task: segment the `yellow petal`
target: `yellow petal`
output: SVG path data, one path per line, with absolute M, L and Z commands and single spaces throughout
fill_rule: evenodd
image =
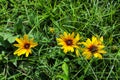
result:
M 74 48 L 72 47 L 67 48 L 72 52 L 74 52 Z
M 76 41 L 77 43 L 80 39 L 80 38 L 78 33 L 75 39 Z
M 22 47 L 22 45 L 18 44 L 12 44 L 17 47 Z
M 83 52 L 82 55 L 85 56 L 86 59 L 90 59 L 92 56 L 93 55 L 89 52 Z
M 18 48 L 13 54 L 15 55 L 16 54 L 22 49 L 20 48 Z
M 82 42 L 80 43 L 87 47 L 89 45 L 85 42 Z
M 94 36 L 92 36 L 92 44 L 96 44 L 97 42 L 97 38 Z
M 100 39 L 101 42 L 103 42 L 103 35 Z
M 28 40 L 28 35 L 26 34 L 23 36 L 24 40 Z
M 101 59 L 102 59 L 102 55 L 98 53 L 96 53 L 95 52 L 94 57 Z
M 29 56 L 29 52 L 27 50 L 25 57 L 28 57 Z
M 81 48 L 77 45 L 74 45 L 74 48 Z
M 87 46 L 88 45 L 92 43 L 90 39 L 88 38 L 86 42 Z
M 64 37 L 67 37 L 67 33 L 65 31 L 64 33 Z
M 104 48 L 106 46 L 103 45 L 99 45 L 98 48 L 99 50 Z
M 21 55 L 26 53 L 26 49 L 21 49 L 17 54 L 18 56 L 22 56 Z
M 68 49 L 64 48 L 64 52 L 66 55 L 67 51 L 67 50 Z
M 18 38 L 16 38 L 16 40 L 19 44 L 23 44 L 23 40 Z
M 31 49 L 28 49 L 28 51 L 31 55 L 32 52 Z
M 103 54 L 107 53 L 105 50 L 100 50 L 97 52 Z
M 60 42 L 64 41 L 60 38 L 55 39 L 59 42 Z
M 80 56 L 79 51 L 80 50 L 76 49 L 76 53 L 75 51 L 77 57 L 79 57 Z
M 74 38 L 74 32 L 72 32 L 71 37 Z
M 38 45 L 37 43 L 31 43 L 30 46 L 30 48 L 34 47 Z
M 62 46 L 67 45 L 63 42 L 59 42 L 58 45 L 64 45 Z
M 81 42 L 81 44 L 82 44 L 87 47 L 88 47 L 92 44 L 90 39 L 88 38 L 86 42 Z

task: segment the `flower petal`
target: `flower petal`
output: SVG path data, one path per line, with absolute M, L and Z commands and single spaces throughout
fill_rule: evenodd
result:
M 12 44 L 17 47 L 21 47 L 21 45 L 19 44 Z
M 21 55 L 26 53 L 26 49 L 22 49 L 16 53 L 18 54 L 16 55 L 20 56 L 21 56 Z
M 97 38 L 94 36 L 92 36 L 92 43 L 95 44 L 97 43 Z
M 78 33 L 75 39 L 76 41 L 77 43 L 80 39 L 80 38 Z
M 102 55 L 100 53 L 96 53 L 95 52 L 94 57 L 101 59 L 102 59 Z
M 75 51 L 77 57 L 81 56 L 80 55 L 79 51 L 80 50 L 76 49 L 76 53 Z
M 29 52 L 27 50 L 25 57 L 28 57 L 29 56 Z
M 66 32 L 64 32 L 64 37 L 67 37 L 68 36 Z
M 103 54 L 107 53 L 105 50 L 100 50 L 97 52 Z
M 23 42 L 22 38 L 18 39 L 20 38 L 16 38 L 16 40 L 19 44 L 23 44 Z
M 103 42 L 103 35 L 100 39 L 101 42 Z
M 18 48 L 13 54 L 15 55 L 16 54 L 22 49 L 20 48 Z
M 90 59 L 92 56 L 93 55 L 89 52 L 83 52 L 82 55 L 85 56 L 86 59 Z

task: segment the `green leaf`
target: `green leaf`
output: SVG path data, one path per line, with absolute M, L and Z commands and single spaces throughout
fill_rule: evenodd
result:
M 4 40 L 5 40 L 13 35 L 10 33 L 5 33 L 1 32 L 0 35 L 1 36 L 2 36 Z
M 3 37 L 5 41 L 7 39 L 9 39 L 7 38 L 12 37 L 12 34 L 10 33 L 6 33 L 6 35 L 5 33 Z
M 64 80 L 69 80 L 67 76 L 62 74 L 63 75 L 57 75 L 56 77 L 62 78 Z
M 13 43 L 15 40 L 16 37 L 17 39 L 18 35 L 15 36 L 14 37 L 12 33 L 2 33 L 1 31 L 0 36 L 3 37 L 4 40 L 8 40 L 10 42 L 8 43 Z
M 117 56 L 120 56 L 120 49 L 117 54 Z
M 65 62 L 64 64 L 63 62 L 62 69 L 67 77 L 68 76 L 70 75 L 67 73 L 69 73 L 68 70 L 68 66 Z
M 15 36 L 12 36 L 8 38 L 8 41 L 11 43 L 13 43 L 18 36 L 19 35 Z

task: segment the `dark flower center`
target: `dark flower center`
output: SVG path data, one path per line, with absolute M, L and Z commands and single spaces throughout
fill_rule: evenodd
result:
M 25 49 L 29 49 L 30 45 L 29 43 L 26 43 L 24 46 Z
M 67 40 L 65 41 L 68 46 L 69 46 L 73 45 L 73 41 L 71 40 Z
M 98 50 L 97 46 L 93 45 L 89 47 L 89 52 L 90 50 L 93 54 L 94 53 Z

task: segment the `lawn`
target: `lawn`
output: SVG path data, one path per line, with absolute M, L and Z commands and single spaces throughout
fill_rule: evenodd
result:
M 120 0 L 0 0 L 0 80 L 119 80 L 120 78 Z

